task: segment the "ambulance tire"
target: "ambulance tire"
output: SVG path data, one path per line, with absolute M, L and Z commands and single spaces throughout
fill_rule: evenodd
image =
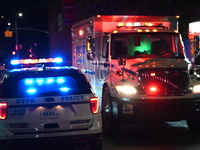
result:
M 189 129 L 191 130 L 189 131 L 196 132 L 200 132 L 200 119 L 196 119 L 198 120 L 187 120 L 187 124 Z
M 92 149 L 97 150 L 102 150 L 103 148 L 103 146 L 102 141 L 96 145 L 92 147 Z
M 118 135 L 118 134 L 120 130 L 120 124 L 118 120 L 114 119 L 113 114 L 112 98 L 108 88 L 106 89 L 104 88 L 102 99 L 102 114 L 103 128 L 103 132 L 104 136 L 113 136 Z

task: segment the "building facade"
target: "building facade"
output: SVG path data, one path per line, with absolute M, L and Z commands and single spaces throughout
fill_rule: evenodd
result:
M 71 49 L 71 28 L 72 24 L 74 24 L 76 20 L 76 13 L 75 0 L 53 0 L 49 3 L 48 8 L 48 18 L 49 34 L 50 52 L 50 56 L 53 57 L 62 57 L 67 64 L 70 65 L 71 65 L 71 58 L 72 54 Z

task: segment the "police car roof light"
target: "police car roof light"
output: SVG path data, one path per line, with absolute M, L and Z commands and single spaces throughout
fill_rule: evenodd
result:
M 32 64 L 47 63 L 62 63 L 63 62 L 62 58 L 58 57 L 56 58 L 48 58 L 34 59 L 19 59 L 11 60 L 10 64 L 13 65 L 28 64 Z

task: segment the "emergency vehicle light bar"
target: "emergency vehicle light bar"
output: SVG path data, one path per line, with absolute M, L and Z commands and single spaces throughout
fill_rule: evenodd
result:
M 10 64 L 11 62 L 11 65 L 28 64 L 32 64 L 47 63 L 62 63 L 63 62 L 62 58 L 42 58 L 40 59 L 21 59 L 11 60 Z
M 121 22 L 120 24 L 119 22 L 117 28 L 118 30 L 124 28 L 129 29 L 127 28 L 131 29 L 130 28 L 132 29 L 138 27 L 153 27 L 157 28 L 160 27 L 164 29 L 169 29 L 166 27 L 162 25 L 164 24 L 160 23 L 148 22 L 138 22 L 130 23 L 132 22 L 125 23 Z

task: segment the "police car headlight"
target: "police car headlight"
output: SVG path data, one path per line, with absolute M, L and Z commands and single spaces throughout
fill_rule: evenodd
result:
M 200 85 L 195 85 L 193 88 L 193 93 L 200 93 Z
M 116 88 L 118 92 L 125 94 L 136 94 L 137 92 L 136 88 L 132 86 L 115 86 L 115 88 Z

